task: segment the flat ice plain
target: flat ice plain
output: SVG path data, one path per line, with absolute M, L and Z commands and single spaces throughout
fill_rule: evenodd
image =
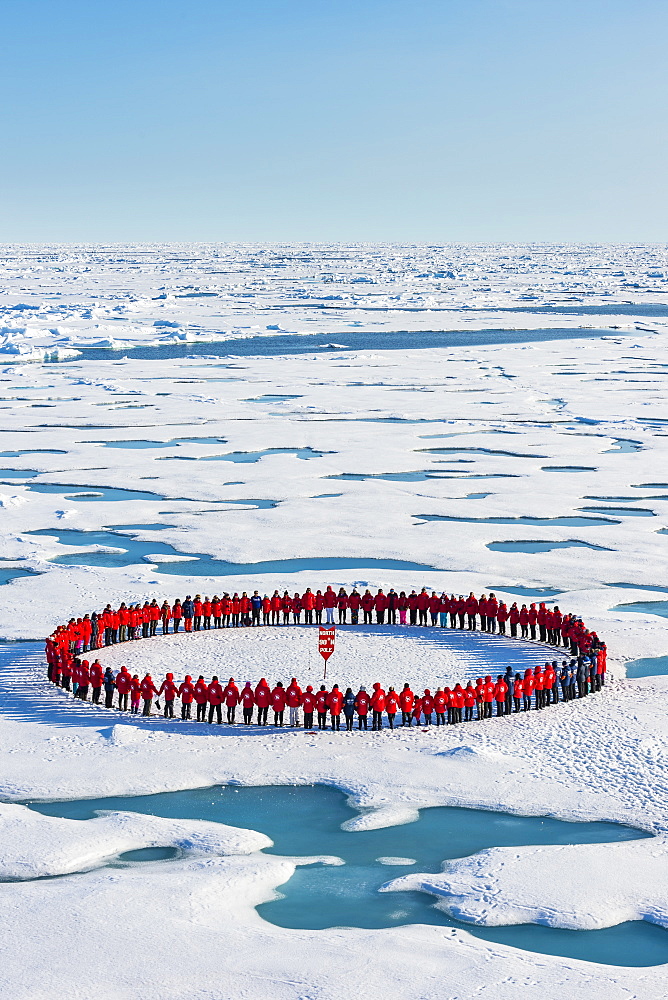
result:
M 551 589 L 562 610 L 578 611 L 608 642 L 611 683 L 602 696 L 542 713 L 429 732 L 306 736 L 298 730 L 247 737 L 224 728 L 212 735 L 156 719 L 147 725 L 72 702 L 46 685 L 39 666 L 18 642 L 0 672 L 0 795 L 7 804 L 26 799 L 136 794 L 236 781 L 246 784 L 327 782 L 342 788 L 361 811 L 358 827 L 410 821 L 421 806 L 455 804 L 570 819 L 620 821 L 654 833 L 656 840 L 567 848 L 497 850 L 449 865 L 443 875 L 413 874 L 408 877 L 474 921 L 591 928 L 637 918 L 668 925 L 667 678 L 626 679 L 624 662 L 668 653 L 668 394 L 668 257 L 665 247 L 146 246 L 136 247 L 4 247 L 0 295 L 0 578 L 1 638 L 39 639 L 65 618 L 123 600 L 330 584 L 433 588 L 455 593 Z M 289 878 L 298 860 L 260 854 L 261 834 L 116 815 L 95 820 L 97 833 L 8 804 L 0 808 L 0 853 L 8 879 L 0 896 L 1 995 L 13 998 L 325 998 L 356 993 L 427 998 L 663 998 L 668 969 L 602 966 L 487 944 L 462 932 L 420 924 L 385 930 L 292 931 L 269 925 L 253 908 Z M 102 653 L 102 661 L 152 669 L 221 669 L 244 681 L 273 664 L 272 681 L 319 670 L 305 629 L 157 641 Z M 389 631 L 342 635 L 332 679 L 421 683 L 467 662 L 467 649 L 429 651 L 427 638 Z M 180 846 L 180 860 L 112 870 L 94 864 L 126 846 Z M 312 338 L 313 352 L 235 355 L 235 344 L 279 336 Z M 432 331 L 507 331 L 494 342 L 420 348 Z M 362 331 L 374 346 L 353 352 L 345 335 Z M 411 347 L 383 349 L 397 331 L 410 336 Z M 323 558 L 347 559 L 343 569 L 317 569 Z M 511 653 L 499 639 L 500 662 Z

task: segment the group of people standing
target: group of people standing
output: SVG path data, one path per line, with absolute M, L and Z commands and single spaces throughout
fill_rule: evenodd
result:
M 358 729 L 367 729 L 370 715 L 372 731 L 383 730 L 383 716 L 392 730 L 400 712 L 402 726 L 456 724 L 480 719 L 538 709 L 599 691 L 605 683 L 606 661 L 603 648 L 570 660 L 546 662 L 544 667 L 528 668 L 522 673 L 516 673 L 511 666 L 493 682 L 491 675 L 468 682 L 415 694 L 407 682 L 398 690 L 391 686 L 385 691 L 379 682 L 374 683 L 370 692 L 362 685 L 355 694 L 350 686 L 344 691 L 335 683 L 329 691 L 323 683 L 316 692 L 310 684 L 303 691 L 294 676 L 286 688 L 280 680 L 272 689 L 264 677 L 254 686 L 249 680 L 240 688 L 232 677 L 224 686 L 216 675 L 208 683 L 201 674 L 195 682 L 189 674 L 179 684 L 170 671 L 157 688 L 149 673 L 140 679 L 138 674 L 131 675 L 124 665 L 116 675 L 110 667 L 76 658 L 70 668 L 55 662 L 49 665 L 49 679 L 86 702 L 90 691 L 92 704 L 100 704 L 103 690 L 105 707 L 138 714 L 150 717 L 154 699 L 164 698 L 164 718 L 174 718 L 174 704 L 180 700 L 182 720 L 191 720 L 194 704 L 196 721 L 222 724 L 224 706 L 227 724 L 235 724 L 237 707 L 241 707 L 244 725 L 250 724 L 267 725 L 269 710 L 273 712 L 273 726 L 282 728 L 287 708 L 291 727 L 303 727 L 325 729 L 330 722 L 332 730 L 340 730 L 342 717 L 349 732 L 357 719 Z
M 595 632 L 588 630 L 578 615 L 562 614 L 558 606 L 547 608 L 545 602 L 518 605 L 515 601 L 509 607 L 492 593 L 477 598 L 471 591 L 469 597 L 432 593 L 425 588 L 409 593 L 379 589 L 375 595 L 368 589 L 361 595 L 356 588 L 349 592 L 329 586 L 324 591 L 307 588 L 305 593 L 262 595 L 257 591 L 202 599 L 201 595 L 159 604 L 156 598 L 141 605 L 123 603 L 115 610 L 109 603 L 104 611 L 70 619 L 67 625 L 60 625 L 47 641 L 63 651 L 76 655 L 125 641 L 149 638 L 157 635 L 159 625 L 163 635 L 183 629 L 187 632 L 212 629 L 297 624 L 313 625 L 333 623 L 336 615 L 340 624 L 383 624 L 475 630 L 544 642 L 569 649 L 572 656 L 588 653 L 600 643 Z

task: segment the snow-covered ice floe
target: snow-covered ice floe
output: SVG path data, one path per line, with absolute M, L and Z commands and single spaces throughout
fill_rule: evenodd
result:
M 421 807 L 452 804 L 585 821 L 599 818 L 634 825 L 656 837 L 624 844 L 494 851 L 449 863 L 447 873 L 408 876 L 476 922 L 538 921 L 564 927 L 600 927 L 622 918 L 666 923 L 666 677 L 625 678 L 624 661 L 668 653 L 668 619 L 647 609 L 629 612 L 616 606 L 647 601 L 648 587 L 667 587 L 668 497 L 665 248 L 373 248 L 254 248 L 189 246 L 144 248 L 139 268 L 125 249 L 103 255 L 90 248 L 11 248 L 0 293 L 2 561 L 26 571 L 0 587 L 2 636 L 13 640 L 41 638 L 67 616 L 126 601 L 240 590 L 352 584 L 508 594 L 550 591 L 564 611 L 577 611 L 607 640 L 612 683 L 601 696 L 543 712 L 440 731 L 385 734 L 204 733 L 179 722 L 114 720 L 103 710 L 77 705 L 45 684 L 39 655 L 15 642 L 0 671 L 0 793 L 5 800 L 149 793 L 236 781 L 246 784 L 327 783 L 343 788 L 359 811 L 359 837 L 374 824 L 409 822 Z M 83 873 L 4 883 L 0 903 L 3 950 L 0 991 L 11 999 L 66 998 L 334 997 L 363 990 L 410 996 L 663 1000 L 666 968 L 618 969 L 485 944 L 462 931 L 420 925 L 382 930 L 293 931 L 270 925 L 254 910 L 292 876 L 298 860 L 258 854 L 261 834 L 115 814 L 78 824 L 30 817 L 16 803 L 2 808 L 0 851 L 8 872 Z M 214 655 L 202 640 L 137 645 L 130 654 L 157 675 L 171 663 L 207 665 L 218 654 L 238 677 L 271 652 L 274 678 L 317 669 L 299 653 L 299 629 L 279 639 L 221 641 Z M 77 531 L 118 533 L 146 544 L 126 565 L 90 565 L 76 553 L 106 552 L 58 542 L 63 523 Z M 395 649 L 392 673 L 424 665 L 425 643 L 387 634 L 369 636 L 368 649 Z M 522 341 L 419 348 L 429 330 L 479 333 L 513 330 Z M 108 856 L 156 844 L 181 850 L 178 859 L 122 869 L 97 868 Z M 275 339 L 312 341 L 312 353 L 235 357 L 235 346 Z M 192 574 L 185 557 L 201 554 L 246 568 L 223 577 Z M 384 351 L 382 338 L 401 331 L 414 337 L 414 347 Z M 350 634 L 350 674 L 363 667 L 362 638 Z M 325 556 L 351 559 L 343 570 L 316 569 Z M 220 460 L 238 452 L 263 452 L 258 462 Z M 137 439 L 157 446 L 107 448 L 104 444 Z M 290 571 L 280 561 L 311 559 L 309 570 Z M 370 559 L 402 561 L 413 568 L 385 569 Z M 489 545 L 536 542 L 541 552 Z M 359 329 L 370 335 L 365 350 L 351 349 Z M 126 649 L 108 654 L 110 664 L 122 663 Z M 268 573 L 247 568 L 272 560 Z

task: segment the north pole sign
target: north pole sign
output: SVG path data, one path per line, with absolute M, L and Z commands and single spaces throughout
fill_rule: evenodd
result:
M 319 633 L 318 644 L 319 652 L 325 662 L 325 674 L 328 658 L 333 654 L 335 647 L 335 640 L 336 630 L 334 626 L 330 628 L 319 626 Z

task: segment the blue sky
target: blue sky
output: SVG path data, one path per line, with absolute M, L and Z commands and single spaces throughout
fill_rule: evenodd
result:
M 668 4 L 661 0 L 227 0 L 2 0 L 0 211 L 0 242 L 165 240 L 470 242 L 485 241 L 668 241 L 668 58 Z

